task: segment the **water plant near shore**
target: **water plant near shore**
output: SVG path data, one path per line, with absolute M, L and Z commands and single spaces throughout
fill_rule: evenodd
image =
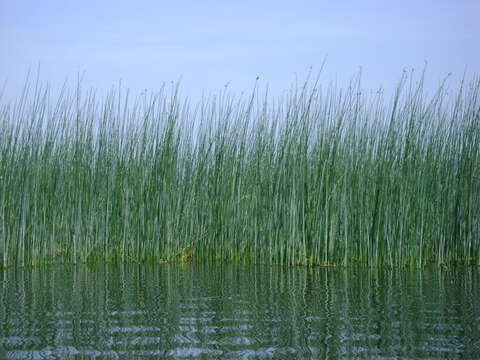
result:
M 443 84 L 430 98 L 425 96 L 422 78 L 410 83 L 404 73 L 389 104 L 381 94 L 362 94 L 357 81 L 341 91 L 334 84 L 323 88 L 317 79 L 292 88 L 284 97 L 272 100 L 255 89 L 249 98 L 231 96 L 228 91 L 206 98 L 194 107 L 179 95 L 178 86 L 131 101 L 128 94 L 115 89 L 101 99 L 92 91 L 84 93 L 79 86 L 72 94 L 66 90 L 53 102 L 46 87 L 36 84 L 30 92 L 28 87 L 15 102 L 2 104 L 0 108 L 0 266 L 87 262 L 150 262 L 179 260 L 232 261 L 276 264 L 398 266 L 421 266 L 425 264 L 480 263 L 480 79 L 464 84 L 453 94 Z

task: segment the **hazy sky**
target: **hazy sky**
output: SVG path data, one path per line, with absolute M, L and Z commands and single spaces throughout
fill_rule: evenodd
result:
M 327 56 L 323 77 L 325 81 L 337 78 L 342 85 L 362 68 L 363 85 L 368 88 L 393 87 L 404 68 L 422 69 L 426 59 L 429 84 L 438 84 L 447 73 L 453 72 L 452 82 L 458 81 L 466 67 L 468 78 L 480 72 L 480 28 L 479 24 L 480 4 L 479 0 L 353 1 L 194 1 L 91 1 L 5 0 L 0 2 L 0 85 L 6 83 L 6 95 L 18 94 L 29 68 L 35 71 L 40 64 L 42 78 L 57 87 L 67 78 L 74 82 L 79 72 L 84 74 L 83 84 L 104 90 L 120 81 L 135 92 L 145 89 L 153 90 L 163 83 L 181 79 L 183 93 L 195 97 L 203 90 L 209 92 L 219 90 L 228 82 L 235 92 L 250 91 L 258 74 L 262 86 L 268 83 L 274 93 L 285 90 L 297 74 L 301 81 L 312 65 L 314 72 L 319 70 L 323 60 Z

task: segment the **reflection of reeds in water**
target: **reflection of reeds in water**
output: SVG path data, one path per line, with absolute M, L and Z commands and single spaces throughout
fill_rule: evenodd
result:
M 157 358 L 160 350 L 166 355 L 182 349 L 201 349 L 206 358 L 238 359 L 240 354 L 251 357 L 252 351 L 260 358 L 392 358 L 446 358 L 445 354 L 461 354 L 461 358 L 476 358 L 478 353 L 478 299 L 480 289 L 477 285 L 479 273 L 474 267 L 459 267 L 446 270 L 429 267 L 420 270 L 384 269 L 290 267 L 192 263 L 156 265 L 152 264 L 81 265 L 74 266 L 64 265 L 33 269 L 9 269 L 0 273 L 1 350 L 10 358 L 43 357 L 54 335 L 56 344 L 48 350 L 51 358 L 92 357 L 91 347 L 95 347 L 95 356 L 110 358 L 114 352 L 126 358 L 144 357 Z M 170 357 L 193 357 L 184 354 Z
M 177 88 L 131 102 L 119 92 L 99 99 L 92 93 L 62 94 L 58 101 L 50 102 L 46 89 L 38 85 L 30 95 L 25 94 L 15 103 L 2 105 L 0 112 L 0 253 L 2 265 L 25 265 L 55 262 L 214 260 L 284 264 L 325 264 L 406 265 L 419 266 L 426 263 L 480 262 L 480 139 L 479 80 L 463 87 L 452 96 L 442 86 L 429 101 L 423 96 L 422 79 L 413 87 L 403 77 L 391 102 L 387 106 L 380 93 L 372 97 L 363 96 L 354 85 L 343 91 L 307 82 L 302 88 L 293 88 L 287 97 L 275 102 L 263 98 L 256 90 L 247 100 L 235 99 L 225 92 L 204 102 L 194 109 L 179 97 Z

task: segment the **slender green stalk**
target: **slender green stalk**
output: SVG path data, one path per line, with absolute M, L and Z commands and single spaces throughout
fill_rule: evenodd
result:
M 0 266 L 88 262 L 144 262 L 201 260 L 310 265 L 423 266 L 430 262 L 439 265 L 480 262 L 480 79 L 464 84 L 452 95 L 443 83 L 432 97 L 425 97 L 422 77 L 414 83 L 404 74 L 391 101 L 385 102 L 381 93 L 369 95 L 361 94 L 359 79 L 342 91 L 335 84 L 323 88 L 317 80 L 292 87 L 286 97 L 273 100 L 256 89 L 249 98 L 235 98 L 226 90 L 193 106 L 180 96 L 178 86 L 163 88 L 155 95 L 143 95 L 132 101 L 129 94 L 114 89 L 101 99 L 93 92 L 83 92 L 80 86 L 71 94 L 66 89 L 52 102 L 47 86 L 29 83 L 17 101 L 0 106 Z

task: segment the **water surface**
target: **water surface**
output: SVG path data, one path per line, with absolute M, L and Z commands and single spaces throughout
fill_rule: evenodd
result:
M 427 269 L 422 271 L 253 266 L 225 265 L 190 264 L 72 266 L 58 266 L 30 269 L 8 269 L 0 273 L 0 358 L 11 359 L 133 359 L 164 358 L 237 359 L 384 358 L 427 359 L 450 358 L 480 358 L 480 294 L 478 268 L 459 268 L 452 270 Z

